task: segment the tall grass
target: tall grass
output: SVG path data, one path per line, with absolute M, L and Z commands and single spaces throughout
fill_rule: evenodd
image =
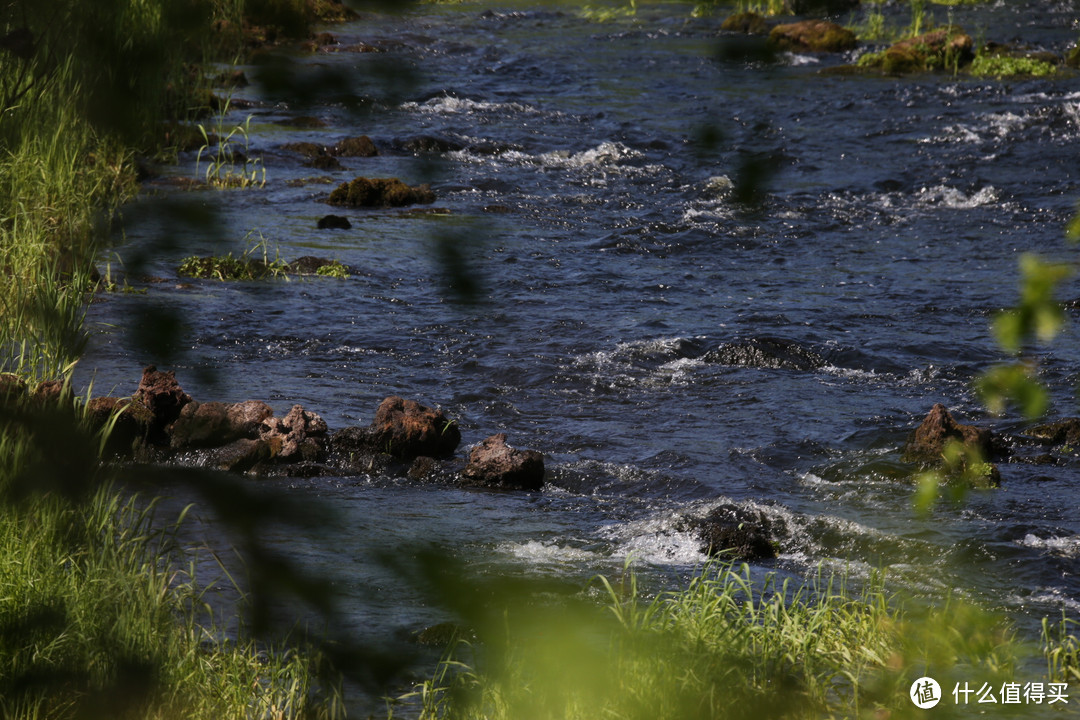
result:
M 194 584 L 191 570 L 179 570 L 174 559 L 171 532 L 154 518 L 154 505 L 126 499 L 104 484 L 79 503 L 55 493 L 0 507 L 0 716 L 39 718 L 224 718 L 333 717 L 341 714 L 332 685 L 324 698 L 313 694 L 320 668 L 318 656 L 271 648 L 268 652 L 249 641 L 230 641 L 206 622 L 202 592 Z
M 955 598 L 902 601 L 886 591 L 883 578 L 876 575 L 856 590 L 840 577 L 819 576 L 805 583 L 780 582 L 773 574 L 755 582 L 748 567 L 709 565 L 682 590 L 645 599 L 632 576 L 617 584 L 601 578 L 608 620 L 584 608 L 537 608 L 522 616 L 510 610 L 496 615 L 478 643 L 456 642 L 430 679 L 402 698 L 422 719 L 579 718 L 671 719 L 704 718 L 884 718 L 925 717 L 909 696 L 912 683 L 925 675 L 937 679 L 945 697 L 933 712 L 940 717 L 968 716 L 973 706 L 955 703 L 950 694 L 955 686 L 1023 682 L 1039 659 L 1039 644 L 1020 642 L 1003 619 Z M 1061 628 L 1047 628 L 1043 648 L 1050 663 L 1047 682 L 1058 682 L 1076 672 L 1076 640 Z M 994 710 L 1004 717 L 1027 708 L 996 705 Z

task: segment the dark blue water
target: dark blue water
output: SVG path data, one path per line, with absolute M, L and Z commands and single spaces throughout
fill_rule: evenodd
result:
M 1043 80 L 992 80 L 934 74 L 903 78 L 827 76 L 819 71 L 858 56 L 785 55 L 776 65 L 717 59 L 720 18 L 691 19 L 689 4 L 643 5 L 635 17 L 595 24 L 566 8 L 520 4 L 427 6 L 404 16 L 372 15 L 334 30 L 343 48 L 363 41 L 381 53 L 327 52 L 296 58 L 305 67 L 343 72 L 354 87 L 307 108 L 247 88 L 236 95 L 255 104 L 230 113 L 230 124 L 251 117 L 250 155 L 263 158 L 266 188 L 184 194 L 219 214 L 215 229 L 176 231 L 165 222 L 132 222 L 115 251 L 120 259 L 150 249 L 152 273 L 172 279 L 181 256 L 243 249 L 251 232 L 287 259 L 308 253 L 334 257 L 358 269 L 351 278 L 150 285 L 147 295 L 111 295 L 89 311 L 98 333 L 81 370 L 100 391 L 133 392 L 142 364 L 169 361 L 136 350 L 122 328 L 129 309 L 160 302 L 187 319 L 178 359 L 167 364 L 196 399 L 265 399 L 282 413 L 297 402 L 321 414 L 333 428 L 369 423 L 381 398 L 396 393 L 441 407 L 463 427 L 464 448 L 495 432 L 545 454 L 549 482 L 539 494 L 468 491 L 379 476 L 266 482 L 301 496 L 327 499 L 342 515 L 319 545 L 279 533 L 311 565 L 336 570 L 355 626 L 369 633 L 421 626 L 440 617 L 370 558 L 418 540 L 437 542 L 478 568 L 506 568 L 582 581 L 597 572 L 616 573 L 629 555 L 643 572 L 676 583 L 705 559 L 678 519 L 730 501 L 762 510 L 778 527 L 781 559 L 759 567 L 802 575 L 823 566 L 860 576 L 881 567 L 898 586 L 919 594 L 955 589 L 1033 629 L 1041 618 L 1080 611 L 1080 476 L 1076 459 L 1055 465 L 1003 464 L 1004 486 L 920 518 L 912 508 L 913 485 L 898 457 L 905 438 L 935 402 L 943 402 L 961 419 L 1013 434 L 1023 428 L 1018 416 L 989 417 L 970 388 L 973 378 L 1004 357 L 989 331 L 993 312 L 1017 301 L 1019 255 L 1071 256 L 1063 235 L 1080 195 L 1080 77 L 1068 72 Z M 1063 52 L 1076 40 L 1074 3 L 1002 3 L 952 9 L 952 20 L 985 37 Z M 321 174 L 337 183 L 361 174 L 431 182 L 445 215 L 332 209 L 322 201 L 333 185 L 288 183 Z M 1054 396 L 1053 417 L 1074 415 L 1080 344 L 1069 329 L 1037 356 Z M 302 140 L 324 143 L 369 134 L 382 154 L 342 160 L 346 170 L 320 174 L 281 145 Z M 767 339 L 815 361 L 789 368 L 723 363 L 722 348 Z M 770 176 L 759 207 L 736 203 L 731 188 L 747 158 L 764 158 Z M 481 290 L 476 304 L 460 303 L 436 248 L 452 242 Z M 412 152 L 404 144 L 420 135 L 438 136 L 461 150 Z M 129 215 L 153 218 L 155 204 L 176 196 L 156 185 Z M 349 215 L 352 231 L 317 231 L 316 220 L 329 211 Z M 319 116 L 328 126 L 306 131 L 277 123 L 299 115 Z M 412 77 L 387 81 L 376 73 L 387 65 Z M 193 154 L 168 172 L 194 176 Z M 907 23 L 906 7 L 886 9 L 894 26 Z M 162 251 L 158 241 L 172 229 L 176 246 Z M 717 131 L 715 144 L 699 142 L 706 127 Z M 1062 299 L 1080 295 L 1069 281 Z

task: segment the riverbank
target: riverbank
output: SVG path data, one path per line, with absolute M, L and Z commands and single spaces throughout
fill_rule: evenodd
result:
M 303 1 L 274 4 L 283 15 L 231 15 L 223 3 L 143 2 L 9 3 L 0 14 L 0 370 L 0 545 L 4 550 L 0 566 L 0 713 L 6 717 L 197 718 L 294 716 L 337 717 L 341 712 L 336 683 L 325 662 L 298 637 L 286 642 L 260 641 L 250 632 L 235 635 L 236 619 L 208 616 L 202 588 L 174 541 L 174 518 L 154 517 L 154 500 L 136 499 L 113 482 L 114 470 L 101 464 L 100 451 L 110 428 L 91 430 L 83 420 L 84 408 L 69 392 L 71 373 L 84 352 L 86 303 L 99 280 L 95 265 L 106 244 L 117 209 L 134 196 L 142 156 L 176 153 L 177 131 L 213 103 L 209 64 L 280 33 L 274 27 L 305 28 L 315 17 Z

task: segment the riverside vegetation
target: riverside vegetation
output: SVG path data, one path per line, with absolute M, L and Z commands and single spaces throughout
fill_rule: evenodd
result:
M 5 380 L 0 421 L 0 658 L 0 709 L 12 717 L 327 717 L 341 714 L 337 685 L 324 681 L 325 662 L 317 653 L 229 638 L 213 624 L 192 569 L 179 564 L 171 530 L 154 519 L 154 503 L 138 503 L 117 489 L 97 459 L 103 439 L 87 431 L 79 418 L 80 403 L 62 384 L 84 347 L 83 309 L 92 281 L 91 261 L 101 247 L 102 225 L 135 190 L 134 152 L 158 147 L 162 117 L 179 114 L 203 88 L 182 68 L 193 38 L 207 29 L 191 23 L 188 2 L 134 1 L 69 5 L 52 32 L 40 29 L 57 18 L 31 2 L 9 5 L 2 29 L 0 160 L 0 266 L 6 278 L 0 291 L 2 367 L 22 380 Z M 448 570 L 425 569 L 440 602 L 463 617 L 484 642 L 457 640 L 434 677 L 402 700 L 424 717 L 746 717 L 758 715 L 902 717 L 919 713 L 907 697 L 911 679 L 933 674 L 947 693 L 955 680 L 1002 684 L 1037 666 L 1045 682 L 1080 682 L 1080 652 L 1071 622 L 1045 623 L 1041 641 L 1017 639 L 1003 620 L 953 598 L 936 605 L 892 598 L 879 578 L 859 590 L 827 576 L 800 587 L 771 577 L 754 582 L 747 569 L 717 564 L 704 569 L 684 590 L 647 599 L 631 572 L 617 581 L 599 579 L 580 604 L 543 607 L 532 595 L 499 590 L 496 602 L 473 604 L 478 588 L 448 579 Z M 999 324 L 1003 339 L 1014 338 L 1017 354 L 1028 335 L 1050 337 L 1056 329 L 1046 285 L 1060 274 L 1036 267 L 1017 317 Z M 1037 395 L 1028 375 L 1006 368 L 987 381 L 1000 397 Z M 204 6 L 206 20 L 239 34 L 242 20 L 222 3 Z M 23 389 L 51 379 L 62 383 L 51 401 L 35 400 Z M 114 63 L 135 74 L 120 92 L 101 76 Z M 80 32 L 91 27 L 115 28 L 116 36 L 92 41 Z M 283 18 L 302 12 L 300 4 L 281 2 Z M 171 83 L 133 82 L 156 74 Z
M 209 61 L 234 57 L 252 34 L 299 32 L 313 12 L 309 2 L 243 2 L 152 0 L 44 3 L 15 0 L 0 9 L 0 345 L 0 623 L 0 715 L 23 718 L 105 717 L 112 718 L 331 717 L 341 714 L 334 682 L 326 679 L 318 654 L 223 631 L 237 626 L 234 618 L 215 619 L 193 574 L 174 544 L 174 526 L 156 519 L 153 501 L 132 499 L 98 460 L 104 438 L 89 431 L 81 416 L 83 403 L 68 391 L 69 376 L 85 345 L 84 311 L 97 278 L 93 265 L 117 209 L 136 192 L 136 156 L 168 153 L 212 99 L 206 79 Z

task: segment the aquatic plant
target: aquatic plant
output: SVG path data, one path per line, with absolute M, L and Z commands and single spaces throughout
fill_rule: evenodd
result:
M 998 78 L 1012 76 L 1025 75 L 1035 77 L 1042 77 L 1053 75 L 1056 71 L 1056 66 L 1048 61 L 1036 58 L 1022 57 L 1013 57 L 1005 55 L 996 55 L 978 54 L 971 64 L 969 71 L 973 76 L 984 77 L 988 76 Z
M 260 232 L 252 231 L 245 237 L 246 247 L 239 257 L 234 256 L 232 252 L 222 255 L 200 257 L 190 256 L 181 260 L 177 271 L 179 275 L 198 279 L 239 280 L 254 280 L 266 277 L 288 278 L 288 264 L 280 259 L 278 249 L 274 250 L 272 260 L 268 241 Z
M 221 188 L 244 188 L 265 186 L 266 172 L 260 158 L 250 159 L 249 154 L 249 134 L 251 115 L 247 117 L 244 122 L 227 129 L 225 120 L 230 102 L 227 100 L 217 117 L 213 138 L 202 123 L 198 126 L 205 143 L 198 151 L 196 159 L 196 175 L 200 174 L 204 153 L 208 156 L 205 169 L 202 173 L 207 184 Z M 215 150 L 210 153 L 211 146 Z

